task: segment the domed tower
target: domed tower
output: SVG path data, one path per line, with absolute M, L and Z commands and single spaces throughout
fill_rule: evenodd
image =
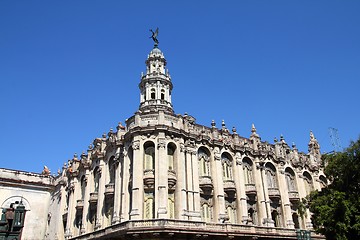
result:
M 162 51 L 158 48 L 157 44 L 155 44 L 146 61 L 146 74 L 141 76 L 141 81 L 139 85 L 140 93 L 140 105 L 139 110 L 144 113 L 149 112 L 156 112 L 160 110 L 169 113 L 173 113 L 173 110 L 171 100 L 171 92 L 173 87 L 170 76 L 166 67 L 167 62 Z

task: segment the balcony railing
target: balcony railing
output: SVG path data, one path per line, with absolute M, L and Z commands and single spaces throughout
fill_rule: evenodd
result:
M 256 187 L 254 183 L 247 183 L 246 185 L 245 183 L 245 188 L 246 194 L 256 194 Z
M 280 198 L 280 192 L 278 188 L 268 188 L 268 194 L 270 198 Z
M 148 189 L 152 189 L 154 188 L 155 178 L 154 169 L 146 169 L 144 170 L 143 179 L 144 183 L 144 187 Z
M 224 192 L 226 193 L 228 197 L 234 197 L 236 192 L 235 182 L 232 180 L 225 180 L 223 183 L 224 188 Z
M 81 200 L 77 200 L 76 207 L 76 209 L 80 211 L 81 210 L 83 209 L 84 205 L 84 200 L 80 199 Z
M 199 181 L 199 185 L 201 189 L 203 192 L 203 194 L 210 195 L 213 189 L 213 185 L 212 180 L 210 176 L 200 176 Z
M 173 170 L 168 170 L 168 185 L 169 189 L 174 189 L 175 186 L 177 181 L 176 174 L 177 173 Z
M 288 193 L 290 201 L 295 201 L 300 200 L 298 191 L 289 191 Z
M 98 198 L 98 192 L 93 192 L 91 193 L 90 194 L 89 203 L 92 204 L 97 204 Z
M 105 191 L 104 193 L 106 197 L 110 197 L 114 195 L 115 188 L 114 190 L 115 184 L 113 183 L 108 183 L 110 184 L 106 184 L 105 187 Z

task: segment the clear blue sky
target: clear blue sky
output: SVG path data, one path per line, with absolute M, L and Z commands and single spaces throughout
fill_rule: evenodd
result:
M 0 3 L 0 96 L 1 109 L 0 126 L 0 167 L 38 172 L 46 165 L 55 173 L 75 152 L 81 154 L 93 140 L 133 115 L 139 105 L 139 93 L 138 86 L 141 72 L 146 70 L 144 62 L 153 45 L 148 29 L 159 27 L 159 46 L 165 55 L 174 86 L 173 95 L 173 105 L 176 113 L 187 113 L 194 116 L 198 123 L 209 126 L 213 118 L 219 128 L 223 118 L 228 128 L 236 127 L 239 134 L 246 137 L 250 136 L 251 124 L 254 123 L 263 141 L 273 142 L 274 137 L 284 136 L 290 146 L 294 141 L 299 149 L 306 152 L 311 129 L 320 143 L 322 152 L 333 151 L 328 130 L 329 126 L 336 128 L 343 147 L 359 137 L 360 129 L 359 93 L 360 83 L 360 1 L 175 1 L 2 1 Z

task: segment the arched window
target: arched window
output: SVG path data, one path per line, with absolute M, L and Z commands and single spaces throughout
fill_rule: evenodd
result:
M 266 175 L 268 188 L 278 188 L 278 186 L 276 174 L 276 170 L 275 168 L 272 164 L 268 163 L 265 166 Z
M 303 174 L 305 185 L 305 187 L 307 195 L 309 195 L 312 190 L 313 192 L 313 181 L 311 176 L 308 172 L 304 172 Z
M 109 183 L 115 183 L 115 166 L 114 157 L 111 157 L 108 163 L 109 175 Z
M 174 144 L 168 144 L 167 150 L 168 162 L 168 170 L 174 170 L 174 160 L 175 148 Z
M 233 180 L 232 177 L 232 163 L 231 158 L 228 153 L 223 153 L 222 156 L 222 160 L 223 176 L 224 180 Z
M 201 206 L 201 213 L 203 221 L 207 222 L 211 222 L 211 209 L 208 203 L 203 203 Z
M 79 232 L 80 228 L 81 230 L 82 224 L 82 215 L 81 213 L 83 212 L 76 212 L 75 219 L 75 225 Z
M 161 100 L 164 100 L 165 98 L 165 91 L 163 88 L 161 91 Z
M 94 192 L 98 192 L 99 188 L 100 173 L 99 168 L 99 167 L 96 167 L 93 172 L 94 176 Z
M 271 213 L 272 221 L 273 219 L 275 227 L 280 227 L 280 220 L 278 212 L 275 210 L 274 209 Z
M 89 219 L 92 229 L 95 230 L 95 226 L 97 217 L 97 210 L 95 207 L 94 209 L 90 209 L 89 214 Z
M 326 180 L 325 176 L 322 175 L 319 177 L 321 188 L 323 188 L 327 186 L 327 178 Z
M 297 190 L 296 182 L 295 179 L 295 175 L 294 171 L 290 168 L 289 167 L 285 169 L 285 176 L 288 189 L 289 192 L 296 192 Z
M 237 216 L 236 212 L 236 208 L 232 207 L 234 206 L 228 205 L 227 207 L 227 211 L 229 218 L 229 222 L 232 223 L 236 223 L 236 216 Z
M 152 88 L 151 91 L 151 99 L 155 99 L 156 97 L 156 93 L 154 88 Z
M 256 225 L 257 224 L 256 217 L 256 213 L 253 208 L 249 208 L 248 211 L 248 224 L 252 224 Z
M 292 217 L 294 224 L 295 229 L 299 229 L 300 228 L 299 217 L 295 212 L 294 214 L 293 212 Z
M 150 142 L 146 142 L 144 146 L 145 149 L 144 154 L 144 169 L 147 170 L 154 169 L 155 163 L 155 148 L 154 143 Z
M 203 148 L 199 148 L 198 152 L 199 168 L 199 175 L 202 176 L 210 176 L 210 155 L 207 149 Z
M 253 165 L 252 161 L 248 158 L 244 158 L 243 161 L 244 180 L 245 184 L 252 184 L 254 183 L 253 176 Z
M 114 208 L 112 204 L 106 204 L 104 205 L 105 209 L 105 213 L 106 219 L 105 217 L 106 224 L 105 222 L 106 226 L 110 226 L 112 224 L 113 214 Z
M 174 219 L 175 217 L 175 196 L 173 192 L 169 192 L 168 195 L 168 216 L 170 219 Z
M 144 218 L 147 219 L 151 219 L 155 218 L 155 204 L 154 193 L 152 192 L 145 192 L 144 203 Z

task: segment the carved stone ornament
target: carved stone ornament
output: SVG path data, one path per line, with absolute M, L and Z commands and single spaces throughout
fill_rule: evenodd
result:
M 180 143 L 180 152 L 185 152 L 186 149 L 184 143 Z
M 215 146 L 214 151 L 214 159 L 216 160 L 220 160 L 221 158 L 220 152 L 217 146 L 216 148 Z
M 166 145 L 166 143 L 165 139 L 161 138 L 162 139 L 158 139 L 158 146 L 157 144 L 158 148 L 159 149 L 165 149 Z
M 136 140 L 132 142 L 132 146 L 133 150 L 139 150 L 140 148 L 140 141 L 138 140 Z

